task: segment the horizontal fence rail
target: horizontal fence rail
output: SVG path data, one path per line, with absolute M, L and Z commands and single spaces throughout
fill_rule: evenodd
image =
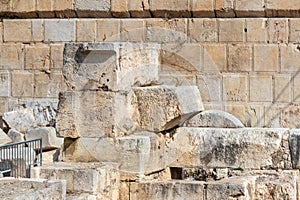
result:
M 4 176 L 9 176 L 19 178 L 19 177 L 26 178 L 30 178 L 30 173 L 31 167 L 38 166 L 42 166 L 42 139 L 37 139 L 31 140 L 15 143 L 8 144 L 6 145 L 0 146 L 0 173 Z

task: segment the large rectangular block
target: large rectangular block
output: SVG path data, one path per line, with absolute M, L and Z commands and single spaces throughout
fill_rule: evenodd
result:
M 33 19 L 32 22 L 32 41 L 39 42 L 43 41 L 44 39 L 44 21 L 40 19 Z
M 245 19 L 218 19 L 219 25 L 219 41 L 222 42 L 241 42 L 245 40 L 245 32 L 244 34 L 245 28 Z
M 235 8 L 235 12 L 238 17 L 247 17 L 251 16 L 256 17 L 261 17 L 265 16 L 265 4 L 264 0 L 254 0 L 250 1 L 246 0 L 236 0 Z
M 142 19 L 122 19 L 121 22 L 120 37 L 120 41 L 125 42 L 141 42 L 145 41 L 146 30 L 145 27 L 145 21 Z
M 34 76 L 32 73 L 23 71 L 15 71 L 13 72 L 12 73 L 12 96 L 15 97 L 33 97 L 34 91 Z
M 201 96 L 202 100 L 207 102 L 216 101 L 221 101 L 222 99 L 222 77 L 217 75 L 200 75 L 202 76 L 197 76 L 197 83 Z
M 32 70 L 32 69 L 41 70 L 45 70 L 45 71 L 49 70 L 50 66 L 50 47 L 47 45 L 37 45 L 31 46 L 27 45 L 26 47 L 25 45 L 25 69 Z
M 275 75 L 274 78 L 274 102 L 285 102 L 283 103 L 291 102 L 292 96 L 292 80 L 290 75 L 288 74 L 281 74 L 279 75 Z
M 7 71 L 0 71 L 0 97 L 9 97 L 11 94 L 11 77 L 9 72 Z
M 44 0 L 40 0 L 36 2 L 36 7 L 37 11 L 53 11 L 53 6 L 54 8 L 53 1 Z
M 98 21 L 91 19 L 79 19 L 81 20 L 77 20 L 76 25 L 76 41 L 81 42 L 91 42 L 95 41 L 96 35 L 96 22 Z
M 252 71 L 253 55 L 253 53 L 252 46 L 248 45 L 244 45 L 236 44 L 234 45 L 228 45 L 228 71 L 233 72 L 247 72 Z
M 206 44 L 208 45 L 203 45 L 203 71 L 206 72 L 211 72 L 213 71 L 218 72 L 222 72 L 226 70 L 226 65 L 227 61 L 226 60 L 227 58 L 226 45 L 220 44 Z
M 288 19 L 281 19 L 269 18 L 266 23 L 268 39 L 267 41 L 270 43 L 288 43 L 289 32 Z
M 49 19 L 45 20 L 45 41 L 50 42 L 66 42 L 75 41 L 75 20 L 73 19 Z
M 97 30 L 96 41 L 99 42 L 109 41 L 112 42 L 119 42 L 120 36 L 120 19 L 98 19 L 97 22 Z
M 0 45 L 0 53 L 1 51 L 0 58 L 0 68 L 3 69 L 13 70 L 14 69 L 23 69 L 24 67 L 24 46 L 20 44 L 2 44 L 4 45 Z
M 219 17 L 235 17 L 234 8 L 235 4 L 235 0 L 216 0 L 214 5 L 215 7 L 216 16 Z
M 114 16 L 119 18 L 130 17 L 130 15 L 128 11 L 128 2 L 127 0 L 123 1 L 113 0 L 111 2 L 111 11 L 113 15 Z
M 210 0 L 192 0 L 190 1 L 191 7 L 191 11 L 193 15 L 193 17 L 213 17 L 215 16 L 214 9 L 214 2 Z
M 91 18 L 98 17 L 109 17 L 111 16 L 110 11 L 111 5 L 111 1 L 109 0 L 75 0 L 75 7 L 76 13 L 79 18 L 82 17 L 93 17 Z
M 30 42 L 32 38 L 31 29 L 31 20 L 27 19 L 8 19 L 3 21 L 3 33 L 4 41 L 7 42 Z
M 36 7 L 36 1 L 34 0 L 28 0 L 25 5 L 24 2 L 21 0 L 12 0 L 12 10 L 15 12 L 30 12 L 35 11 Z
M 146 0 L 136 0 L 134 1 L 129 1 L 128 4 L 128 9 L 132 17 L 142 18 L 147 17 L 151 17 L 150 10 L 150 1 Z
M 254 76 L 250 76 L 250 101 L 255 102 L 272 102 L 273 100 L 273 85 L 272 76 L 266 75 L 252 75 Z
M 297 75 L 293 77 L 293 84 L 292 82 L 293 86 L 293 102 L 300 102 L 300 76 L 298 75 Z
M 217 42 L 218 40 L 218 33 L 217 20 L 215 19 L 210 19 L 192 18 L 194 19 L 189 19 L 188 28 L 188 35 L 189 39 L 193 42 Z
M 50 44 L 50 68 L 53 69 L 57 69 L 61 70 L 63 66 L 63 58 L 64 44 Z
M 290 27 L 289 43 L 290 42 L 295 42 L 299 43 L 300 41 L 300 19 L 294 18 L 296 19 L 289 19 Z
M 254 71 L 263 72 L 275 72 L 279 71 L 279 50 L 278 45 L 254 45 Z
M 189 17 L 190 15 L 190 11 L 189 13 L 190 7 L 190 5 L 188 0 L 172 0 L 168 1 L 152 0 L 150 4 L 150 9 L 152 14 L 153 12 L 154 17 L 173 17 L 171 18 L 178 17 Z
M 64 79 L 61 73 L 56 72 L 56 73 L 53 72 L 48 74 L 44 72 L 35 72 L 34 77 L 35 75 L 35 88 L 34 97 L 43 98 L 48 97 L 52 97 L 57 98 L 59 94 L 59 92 L 63 90 L 64 88 L 63 79 Z
M 223 78 L 223 96 L 224 100 L 229 101 L 233 101 L 238 102 L 242 101 L 243 102 L 247 101 L 248 93 L 248 79 L 246 75 L 239 75 L 233 74 L 231 75 L 224 75 Z
M 280 48 L 280 52 L 281 70 L 283 72 L 298 72 L 300 69 L 300 56 L 299 58 L 300 52 L 300 45 L 298 44 L 289 44 L 287 45 L 281 45 Z
M 247 42 L 266 42 L 268 37 L 267 32 L 267 19 L 265 18 L 247 18 L 246 21 L 246 25 L 247 31 L 246 36 L 247 34 Z
M 74 10 L 74 0 L 54 0 L 54 4 L 53 6 L 54 10 L 58 11 L 63 10 Z

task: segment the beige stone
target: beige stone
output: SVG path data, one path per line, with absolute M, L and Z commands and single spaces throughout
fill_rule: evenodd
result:
M 96 41 L 99 42 L 107 41 L 114 42 L 118 42 L 120 38 L 120 19 L 97 19 L 97 31 Z
M 235 8 L 235 12 L 238 17 L 247 17 L 251 16 L 256 17 L 261 17 L 265 16 L 265 4 L 264 0 L 254 0 L 250 1 L 246 0 L 236 0 Z
M 30 42 L 32 38 L 31 33 L 31 20 L 25 19 L 16 19 L 10 20 L 12 19 L 8 19 L 3 21 L 3 38 L 5 42 Z
M 11 143 L 12 141 L 12 140 L 1 128 L 0 130 L 0 145 L 4 145 L 8 143 Z M 1 159 L 3 157 L 2 155 Z
M 300 8 L 299 2 L 296 0 L 292 0 L 288 2 L 284 2 L 279 0 L 274 0 L 270 1 L 267 1 L 266 3 L 266 7 L 267 9 L 276 10 L 296 10 Z
M 44 21 L 39 19 L 33 19 L 32 22 L 32 41 L 39 42 L 44 41 Z
M 25 69 L 29 70 L 34 69 L 47 71 L 50 67 L 50 47 L 47 45 L 37 45 L 31 46 L 27 45 L 26 47 L 25 45 Z
M 219 41 L 222 42 L 243 42 L 245 39 L 245 33 L 244 35 L 245 29 L 245 19 L 218 19 L 219 25 Z
M 222 72 L 226 70 L 226 58 L 227 60 L 226 46 L 222 44 L 206 44 L 208 45 L 203 45 L 203 71 L 206 72 Z
M 77 28 L 76 31 L 77 35 L 76 36 L 76 41 L 79 42 L 94 42 L 96 37 L 96 20 L 84 19 L 79 19 L 81 20 L 77 20 L 76 27 Z
M 250 101 L 255 102 L 272 102 L 273 100 L 273 91 L 272 80 L 272 76 L 262 75 L 256 75 L 258 76 L 252 75 L 254 76 L 250 76 Z
M 50 47 L 50 68 L 53 69 L 57 69 L 61 70 L 63 66 L 63 58 L 64 44 L 51 44 Z
M 221 101 L 222 97 L 222 77 L 218 75 L 200 75 L 202 76 L 197 76 L 197 83 L 199 90 L 200 91 L 202 100 L 205 101 L 209 102 L 214 101 Z
M 150 10 L 150 2 L 147 0 L 137 0 L 133 1 L 129 1 L 128 4 L 128 9 L 132 17 L 137 17 L 141 18 L 146 17 L 151 17 Z
M 247 42 L 267 42 L 267 19 L 263 18 L 247 18 L 246 21 L 246 25 L 247 31 L 246 36 L 247 34 Z
M 290 27 L 289 43 L 290 42 L 295 42 L 299 43 L 300 41 L 300 20 L 296 18 L 294 19 L 289 19 Z
M 4 43 L 3 42 L 3 22 L 0 22 L 0 44 Z
M 274 90 L 275 88 L 274 95 L 274 102 L 291 102 L 292 96 L 292 80 L 289 74 L 282 74 L 280 75 L 276 75 L 274 78 Z
M 4 1 L 2 2 L 1 0 L 0 5 L 0 11 L 3 12 L 7 12 L 12 10 L 12 1 Z
M 121 19 L 120 39 L 120 41 L 125 42 L 141 42 L 145 41 L 145 33 L 146 35 L 145 23 L 143 19 Z
M 124 17 L 130 17 L 130 15 L 128 11 L 128 2 L 127 0 L 123 1 L 113 0 L 111 2 L 111 11 L 113 15 L 113 16 L 121 18 Z
M 68 42 L 75 41 L 75 20 L 73 19 L 48 19 L 44 21 L 45 25 L 45 41 L 48 42 Z M 59 0 L 59 2 L 63 3 L 64 1 Z M 66 0 L 68 1 L 70 0 Z
M 24 46 L 19 44 L 2 44 L 4 45 L 0 45 L 0 53 L 1 51 L 0 58 L 0 68 L 5 69 L 11 70 L 16 69 L 23 69 L 24 67 L 24 54 L 23 49 L 24 51 Z
M 293 77 L 293 83 L 292 81 L 293 87 L 293 102 L 300 102 L 300 76 L 298 75 L 297 75 Z
M 188 35 L 189 39 L 193 42 L 216 42 L 218 41 L 218 37 L 217 20 L 215 19 L 210 19 L 192 18 L 194 19 L 189 19 L 188 30 Z
M 16 143 L 14 142 L 23 142 L 25 140 L 24 135 L 24 134 L 13 129 L 10 129 L 7 134 L 7 135 L 11 138 L 12 142 Z
M 34 76 L 32 73 L 24 71 L 14 71 L 12 74 L 12 96 L 15 97 L 23 97 L 21 98 L 27 97 L 31 97 L 33 96 L 34 88 Z
M 253 59 L 252 46 L 248 45 L 241 45 L 237 44 L 235 45 L 228 45 L 228 71 L 233 72 L 247 72 L 252 71 L 252 67 Z
M 181 72 L 174 73 L 172 72 L 164 72 L 159 74 L 159 78 L 158 82 L 163 84 L 164 85 L 182 86 L 187 85 L 197 85 L 196 82 L 196 76 L 190 75 L 182 75 Z
M 235 116 L 236 117 L 247 127 L 249 126 L 248 115 L 248 113 L 250 113 L 246 106 L 241 104 L 235 103 L 226 103 L 224 110 L 229 113 Z
M 0 71 L 0 97 L 9 97 L 11 94 L 11 76 L 9 72 L 7 71 Z
M 277 45 L 254 45 L 254 71 L 263 72 L 277 72 L 279 69 L 279 49 Z
M 298 72 L 300 68 L 299 58 L 300 52 L 300 45 L 298 44 L 289 44 L 287 45 L 281 45 L 280 48 L 280 55 L 281 67 L 281 71 L 286 72 Z
M 40 72 L 36 72 L 35 75 L 35 91 L 34 96 L 37 97 L 42 98 L 49 97 L 53 97 L 57 98 L 60 91 L 64 89 L 63 78 L 62 74 L 60 73 L 54 73 Z
M 205 189 L 204 182 L 200 181 L 187 181 L 171 180 L 165 181 L 148 181 L 134 182 L 130 183 L 130 199 L 135 200 L 143 199 L 154 200 L 178 200 L 187 198 L 191 200 L 204 200 Z
M 61 10 L 74 10 L 74 0 L 54 0 L 54 4 L 53 6 L 54 10 L 60 11 Z
M 215 16 L 214 11 L 214 2 L 210 0 L 191 0 L 190 2 L 191 6 L 191 10 L 193 14 L 193 17 L 213 17 Z
M 215 8 L 216 16 L 219 17 L 235 17 L 234 8 L 235 1 L 233 0 L 216 0 L 215 3 Z
M 223 96 L 224 100 L 229 101 L 237 101 L 235 102 L 243 101 L 247 101 L 248 93 L 248 81 L 247 76 L 243 75 L 239 75 L 231 74 L 229 75 L 224 75 L 223 78 Z
M 289 31 L 288 23 L 288 19 L 282 19 L 278 18 L 280 19 L 268 19 L 266 25 L 268 32 L 267 30 L 268 40 L 266 40 L 270 43 L 288 43 Z
M 53 1 L 44 0 L 40 0 L 36 2 L 36 7 L 37 11 L 52 11 L 54 6 L 53 3 Z
M 12 8 L 14 12 L 30 12 L 35 11 L 36 7 L 36 1 L 34 0 L 28 0 L 25 5 L 21 0 L 12 0 Z
M 190 16 L 189 9 L 189 1 L 187 0 L 172 0 L 168 1 L 152 0 L 150 4 L 150 8 L 151 12 L 154 16 L 155 17 L 173 17 L 171 18 L 178 17 L 188 17 Z

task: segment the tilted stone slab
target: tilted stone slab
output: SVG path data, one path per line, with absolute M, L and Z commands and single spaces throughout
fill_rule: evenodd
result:
M 24 134 L 13 129 L 10 129 L 7 134 L 10 138 L 11 138 L 12 142 L 20 142 L 24 141 Z
M 190 127 L 205 127 L 224 128 L 243 128 L 244 126 L 241 121 L 231 114 L 220 110 L 207 110 L 200 113 L 192 118 L 186 122 L 185 126 Z
M 158 58 L 159 46 L 155 44 L 141 44 L 119 43 L 70 43 L 65 45 L 64 58 L 63 73 L 66 83 L 76 91 L 98 90 L 111 91 L 129 91 L 133 85 L 143 85 L 158 81 Z
M 60 99 L 58 107 L 58 111 L 56 121 L 56 129 L 59 136 L 64 137 L 76 138 L 80 137 L 99 138 L 105 136 L 116 137 L 131 133 L 136 129 L 138 124 L 136 119 L 138 116 L 136 109 L 132 104 L 134 96 L 132 92 L 122 93 L 99 91 L 78 91 L 74 92 L 64 92 L 60 94 Z
M 165 155 L 166 163 L 170 163 L 171 166 L 199 166 L 211 168 L 222 168 L 227 167 L 231 168 L 254 169 L 268 168 L 289 169 L 291 168 L 291 163 L 290 152 L 288 143 L 289 133 L 289 129 L 274 129 L 254 128 L 232 129 L 200 128 L 191 128 L 183 127 L 177 129 L 177 130 L 172 141 L 168 143 Z
M 0 145 L 2 145 L 12 142 L 12 140 L 1 128 L 0 130 Z
M 135 94 L 137 99 L 138 109 L 140 117 L 139 122 L 140 127 L 145 130 L 158 132 L 163 131 L 163 127 L 170 121 L 175 118 L 181 115 L 197 111 L 202 111 L 204 109 L 198 88 L 195 86 L 182 86 L 178 87 L 170 86 L 166 86 L 160 85 L 162 86 L 138 87 L 133 88 Z
M 204 192 L 205 182 L 199 181 L 177 181 L 173 180 L 165 181 L 159 181 L 153 180 L 151 181 L 146 181 L 134 182 L 130 183 L 130 200 L 138 200 L 142 199 L 153 200 L 180 200 L 184 199 L 195 200 L 204 200 Z
M 30 140 L 42 138 L 42 149 L 44 150 L 48 150 L 60 148 L 62 147 L 64 140 L 63 138 L 58 138 L 56 135 L 56 131 L 54 127 L 42 127 L 34 129 L 28 131 L 25 135 L 26 140 Z

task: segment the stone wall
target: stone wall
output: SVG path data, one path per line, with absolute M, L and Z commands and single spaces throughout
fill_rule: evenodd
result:
M 299 72 L 300 62 L 300 6 L 297 0 L 285 2 L 275 0 L 269 1 L 259 0 L 250 2 L 243 0 L 214 0 L 199 1 L 195 0 L 149 1 L 126 1 L 108 0 L 104 1 L 88 0 L 41 1 L 30 0 L 24 5 L 18 0 L 0 1 L 0 82 L 0 113 L 10 111 L 19 106 L 27 106 L 31 104 L 45 104 L 56 108 L 60 91 L 71 90 L 65 82 L 62 72 L 64 43 L 73 42 L 132 42 L 155 43 L 160 45 L 160 56 L 159 82 L 174 85 L 195 85 L 199 87 L 205 109 L 215 109 L 224 110 L 236 116 L 247 126 L 260 127 L 285 127 L 300 128 L 298 119 L 300 98 L 299 88 L 300 78 Z

